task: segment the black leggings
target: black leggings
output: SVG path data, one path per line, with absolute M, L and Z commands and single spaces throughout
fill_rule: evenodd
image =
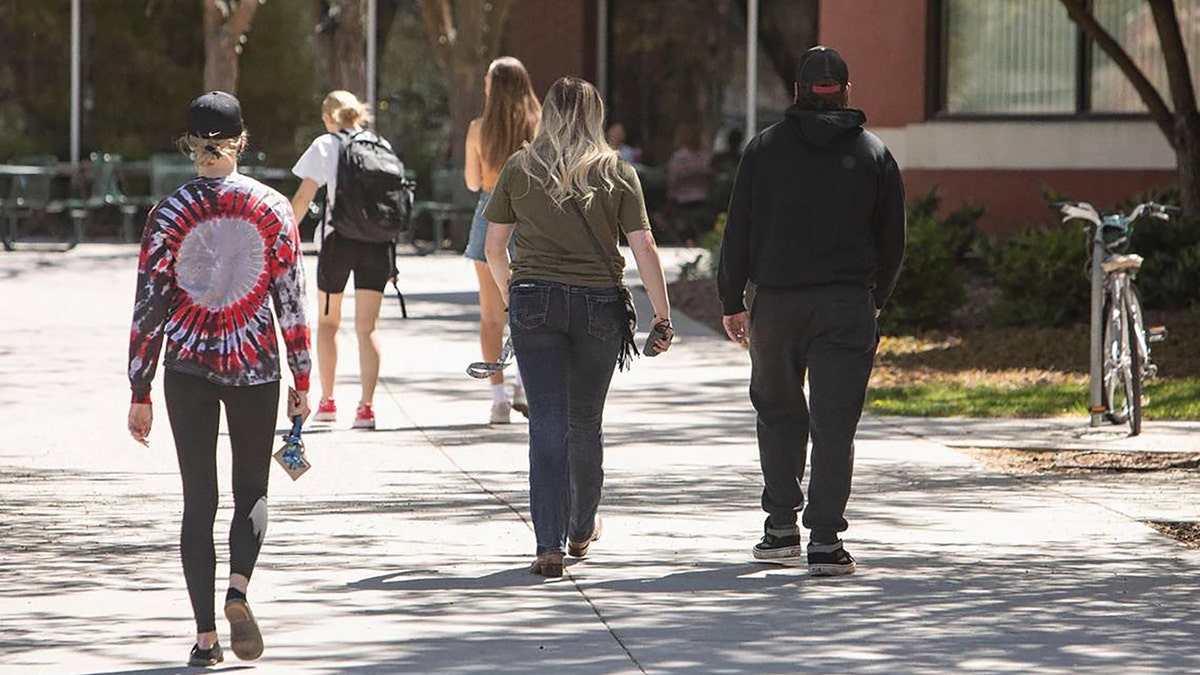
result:
M 184 504 L 181 534 L 181 553 L 185 577 L 198 632 L 215 631 L 214 591 L 216 567 L 213 529 L 218 503 L 216 455 L 220 408 L 224 403 L 232 453 L 232 471 L 234 511 L 229 533 L 230 571 L 250 578 L 258 557 L 267 526 L 267 489 L 280 387 L 278 382 L 252 386 L 223 386 L 197 376 L 166 370 L 164 378 L 165 401 L 176 447 L 182 481 Z

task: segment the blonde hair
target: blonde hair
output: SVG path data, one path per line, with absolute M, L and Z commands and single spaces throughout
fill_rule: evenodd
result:
M 597 188 L 595 181 L 606 191 L 612 191 L 618 182 L 625 183 L 619 174 L 620 154 L 607 143 L 602 125 L 604 113 L 603 103 L 597 89 L 587 81 L 572 76 L 556 80 L 547 93 L 535 138 L 525 146 L 527 151 L 519 158 L 521 169 L 542 185 L 550 199 L 560 206 L 572 197 L 585 208 L 589 205 Z
M 176 139 L 176 147 L 199 167 L 211 166 L 222 160 L 227 158 L 237 162 L 248 145 L 248 133 L 243 131 L 239 136 L 227 139 L 209 139 L 190 134 L 185 134 Z
M 533 137 L 540 115 L 540 105 L 534 92 L 531 80 L 526 69 L 518 59 L 504 55 L 491 62 L 487 73 L 490 83 L 480 127 L 482 160 L 490 168 L 497 169 L 503 165 L 507 158 Z
M 343 90 L 334 90 L 327 95 L 322 104 L 322 115 L 329 115 L 340 128 L 346 129 L 367 124 L 371 121 L 372 117 L 369 106 L 359 101 L 353 93 Z

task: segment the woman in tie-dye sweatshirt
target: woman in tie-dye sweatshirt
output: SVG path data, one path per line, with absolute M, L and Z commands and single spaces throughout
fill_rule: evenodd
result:
M 198 175 L 161 201 L 149 214 L 143 236 L 129 352 L 129 377 L 133 394 L 128 427 L 135 440 L 146 444 L 152 421 L 150 390 L 164 342 L 164 393 L 183 483 L 184 504 L 181 547 L 185 577 L 197 625 L 197 637 L 188 665 L 213 665 L 223 659 L 215 623 L 215 563 L 213 528 L 218 500 L 216 454 L 220 411 L 223 404 L 233 458 L 234 513 L 229 535 L 231 579 L 224 609 L 231 628 L 231 648 L 240 659 L 255 659 L 262 653 L 262 638 L 246 600 L 247 586 L 261 547 L 267 524 L 267 487 L 280 390 L 280 362 L 275 323 L 277 315 L 296 392 L 289 399 L 288 414 L 307 417 L 310 364 L 303 270 L 297 228 L 289 201 L 278 192 L 237 172 L 237 159 L 247 144 L 238 101 L 228 93 L 212 92 L 195 99 L 188 111 L 188 130 L 180 145 L 195 161 Z

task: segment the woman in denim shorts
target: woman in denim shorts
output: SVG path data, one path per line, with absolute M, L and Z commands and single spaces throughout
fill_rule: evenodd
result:
M 484 81 L 486 101 L 483 116 L 471 122 L 466 139 L 465 181 L 469 189 L 480 192 L 464 256 L 474 261 L 479 286 L 480 318 L 480 343 L 484 361 L 496 361 L 501 353 L 506 319 L 498 290 L 486 264 L 484 249 L 487 227 L 483 214 L 501 167 L 510 155 L 533 136 L 540 114 L 540 106 L 534 93 L 528 73 L 520 61 L 511 57 L 501 57 L 491 62 Z M 512 408 L 526 414 L 528 410 L 519 377 L 514 385 L 512 399 L 506 390 L 502 371 L 490 376 L 492 391 L 491 424 L 508 424 Z

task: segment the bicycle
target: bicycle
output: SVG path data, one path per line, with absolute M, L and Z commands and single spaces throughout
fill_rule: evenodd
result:
M 1150 345 L 1166 338 L 1166 329 L 1160 326 L 1146 328 L 1140 299 L 1133 283 L 1144 259 L 1135 253 L 1125 253 L 1135 222 L 1147 216 L 1169 221 L 1168 213 L 1178 209 L 1151 202 L 1139 204 L 1127 215 L 1118 211 L 1102 214 L 1089 202 L 1062 202 L 1057 204 L 1065 222 L 1081 220 L 1089 224 L 1093 279 L 1092 354 L 1092 398 L 1090 408 L 1094 423 L 1099 416 L 1118 426 L 1128 423 L 1132 437 L 1140 434 L 1143 414 L 1144 381 L 1157 375 L 1157 366 L 1150 360 Z M 1097 313 L 1097 300 L 1102 300 Z

